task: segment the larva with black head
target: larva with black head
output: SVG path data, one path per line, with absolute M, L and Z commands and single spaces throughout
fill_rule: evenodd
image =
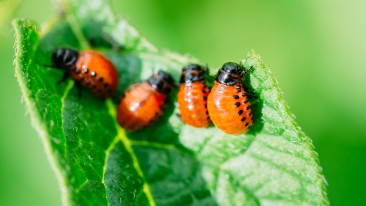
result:
M 159 119 L 163 113 L 165 106 L 167 98 L 174 85 L 174 81 L 172 77 L 167 73 L 163 71 L 159 71 L 158 73 L 151 76 L 150 78 L 143 82 L 134 84 L 127 88 L 118 105 L 117 112 L 117 121 L 121 127 L 128 131 L 135 131 L 143 128 L 151 124 Z
M 64 74 L 62 79 L 57 83 L 61 83 L 69 77 L 75 80 L 77 86 L 79 90 L 79 96 L 81 95 L 80 86 L 84 86 L 86 88 L 97 97 L 104 99 L 112 96 L 116 90 L 118 85 L 119 78 L 118 77 L 117 70 L 109 59 L 101 53 L 94 50 L 88 50 L 80 52 L 72 49 L 66 48 L 58 48 L 53 52 L 52 57 L 52 65 L 49 67 L 58 68 L 64 70 Z
M 213 123 L 220 129 L 226 133 L 237 135 L 247 132 L 253 123 L 253 116 L 247 96 L 242 83 L 242 77 L 252 69 L 243 70 L 239 64 L 232 62 L 227 62 L 221 68 L 215 78 L 214 85 L 208 97 L 208 110 Z
M 192 64 L 185 66 L 182 70 L 180 81 L 180 84 L 177 103 L 178 102 L 180 114 L 182 121 L 187 124 L 196 127 L 206 127 L 210 125 L 210 120 L 207 108 L 207 98 L 209 93 L 209 89 L 206 85 L 205 80 L 205 76 L 208 69 L 196 64 Z

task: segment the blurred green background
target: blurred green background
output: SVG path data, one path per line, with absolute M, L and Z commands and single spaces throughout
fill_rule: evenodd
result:
M 218 67 L 226 61 L 237 61 L 245 57 L 248 51 L 255 49 L 272 69 L 298 122 L 306 133 L 312 138 L 328 183 L 328 193 L 332 205 L 366 205 L 366 126 L 366 109 L 362 108 L 366 105 L 366 23 L 366 2 L 361 0 L 342 1 L 326 0 L 321 1 L 313 0 L 304 1 L 282 0 L 272 1 L 214 0 L 190 0 L 174 1 L 152 0 L 147 1 L 139 0 L 129 1 L 125 0 L 115 1 L 113 3 L 116 12 L 127 18 L 145 36 L 159 47 L 179 52 L 192 54 L 213 67 Z M 10 18 L 27 17 L 40 23 L 45 23 L 57 14 L 57 8 L 51 0 L 0 0 L 0 62 L 1 67 L 0 84 L 1 93 L 0 110 L 1 117 L 0 134 L 0 204 L 9 206 L 30 205 L 61 205 L 61 201 L 57 181 L 48 163 L 43 147 L 26 114 L 25 105 L 21 103 L 21 94 L 14 76 L 13 61 L 14 32 L 10 29 Z M 11 15 L 11 8 L 15 6 L 20 3 L 16 11 Z M 7 20 L 3 18 L 7 13 L 12 16 Z

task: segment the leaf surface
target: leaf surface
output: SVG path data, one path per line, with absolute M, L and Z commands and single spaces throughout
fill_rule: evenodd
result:
M 16 73 L 35 126 L 39 132 L 55 170 L 58 175 L 63 194 L 63 203 L 71 205 L 198 205 L 329 205 L 325 190 L 325 182 L 310 140 L 299 128 L 283 99 L 283 95 L 269 69 L 263 63 L 258 55 L 252 52 L 240 63 L 246 66 L 253 66 L 254 70 L 245 78 L 245 84 L 259 96 L 254 105 L 255 123 L 249 133 L 238 136 L 226 135 L 213 126 L 205 129 L 198 129 L 185 125 L 176 117 L 177 109 L 174 103 L 176 90 L 174 91 L 164 115 L 157 123 L 150 127 L 137 132 L 127 133 L 116 124 L 114 103 L 129 85 L 145 79 L 158 69 L 162 69 L 171 73 L 177 82 L 182 67 L 189 63 L 200 63 L 197 59 L 157 49 L 124 20 L 115 17 L 107 2 L 103 0 L 83 1 L 70 0 L 61 2 L 65 12 L 65 17 L 59 19 L 44 32 L 39 33 L 36 26 L 28 20 L 18 20 L 13 23 L 16 33 Z M 84 89 L 82 99 L 77 98 L 77 91 L 71 79 L 60 85 L 55 84 L 62 76 L 62 71 L 48 68 L 43 65 L 49 64 L 52 51 L 59 47 L 70 47 L 78 49 L 94 48 L 106 54 L 117 67 L 120 80 L 119 89 L 113 100 L 103 101 L 96 99 Z M 120 51 L 114 50 L 108 39 L 124 48 Z M 211 73 L 218 71 L 212 69 Z

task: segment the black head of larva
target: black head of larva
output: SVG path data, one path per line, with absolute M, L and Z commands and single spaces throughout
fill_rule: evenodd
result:
M 239 64 L 232 62 L 227 62 L 221 67 L 216 76 L 215 79 L 216 80 L 221 83 L 229 86 L 234 85 L 241 81 L 242 76 L 244 73 L 245 72 Z
M 151 86 L 159 92 L 163 93 L 164 94 L 169 94 L 171 90 L 174 86 L 174 81 L 170 74 L 161 70 L 159 70 L 157 74 L 152 75 L 147 81 Z
M 187 83 L 191 82 L 202 81 L 204 80 L 204 76 L 207 70 L 208 69 L 197 64 L 191 64 L 184 67 L 183 67 L 180 80 L 180 83 Z
M 78 58 L 79 54 L 76 50 L 65 48 L 59 48 L 53 52 L 52 57 L 52 61 L 54 66 L 58 68 L 64 68 L 62 69 L 70 68 L 75 64 Z

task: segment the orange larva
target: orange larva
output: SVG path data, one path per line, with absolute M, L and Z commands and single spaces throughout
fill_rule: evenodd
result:
M 182 70 L 178 95 L 178 99 L 177 101 L 179 106 L 180 114 L 182 121 L 187 124 L 196 127 L 207 127 L 210 123 L 210 119 L 208 114 L 207 105 L 207 97 L 209 93 L 209 90 L 205 83 L 205 78 L 206 69 L 196 64 L 192 64 L 183 68 Z
M 158 73 L 153 75 L 147 80 L 141 83 L 134 84 L 129 87 L 121 99 L 117 109 L 117 121 L 121 127 L 128 131 L 135 131 L 147 126 L 155 121 L 163 114 L 163 110 L 165 106 L 167 97 L 171 90 L 174 85 L 174 82 L 171 76 L 167 73 L 163 71 L 159 71 Z
M 243 70 L 240 65 L 232 62 L 228 62 L 223 65 L 216 75 L 214 85 L 208 97 L 208 110 L 212 121 L 217 127 L 226 133 L 237 135 L 247 132 L 249 128 L 253 123 L 253 116 L 247 96 L 246 92 L 243 87 L 242 78 L 250 69 L 246 70 Z
M 65 81 L 70 75 L 74 79 L 79 90 L 79 97 L 81 93 L 80 92 L 81 86 L 84 86 L 86 88 L 97 97 L 104 99 L 109 97 L 113 95 L 118 85 L 118 75 L 115 67 L 107 57 L 100 53 L 94 50 L 88 50 L 81 52 L 72 49 L 66 48 L 59 48 L 53 52 L 52 59 L 53 64 L 51 67 L 63 69 L 65 73 L 62 79 L 58 83 Z

